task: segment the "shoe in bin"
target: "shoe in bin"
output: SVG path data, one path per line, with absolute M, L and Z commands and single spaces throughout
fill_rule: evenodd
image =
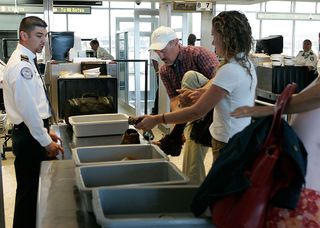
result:
M 131 128 L 127 129 L 122 137 L 121 144 L 140 144 L 139 133 L 134 129 L 129 129 Z

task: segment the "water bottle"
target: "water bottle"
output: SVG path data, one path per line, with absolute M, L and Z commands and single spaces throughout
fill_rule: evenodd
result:
M 143 131 L 143 135 L 144 139 L 150 141 L 148 140 L 152 140 L 154 139 L 154 135 L 152 131 L 153 130 L 149 130 L 147 131 Z M 143 118 L 138 118 L 130 116 L 129 116 L 128 120 L 128 124 L 131 125 L 135 125 L 142 121 Z

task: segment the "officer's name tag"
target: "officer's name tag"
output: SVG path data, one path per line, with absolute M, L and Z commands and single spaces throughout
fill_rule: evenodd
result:
M 31 69 L 27 67 L 23 67 L 21 70 L 21 72 L 20 72 L 23 78 L 24 77 L 26 79 L 32 79 L 33 75 L 32 71 Z

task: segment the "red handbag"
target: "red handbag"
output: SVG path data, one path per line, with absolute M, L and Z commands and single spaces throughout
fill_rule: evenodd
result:
M 255 228 L 264 227 L 266 214 L 270 200 L 279 188 L 287 185 L 293 177 L 294 172 L 290 173 L 290 163 L 282 162 L 281 165 L 281 169 L 286 173 L 286 178 L 282 178 L 280 182 L 273 174 L 274 169 L 278 159 L 282 152 L 281 141 L 281 116 L 286 105 L 289 101 L 296 88 L 296 84 L 289 84 L 284 90 L 276 101 L 273 120 L 272 124 L 267 137 L 257 153 L 257 156 L 251 166 L 246 169 L 245 174 L 251 182 L 251 186 L 245 190 L 239 193 L 229 195 L 221 199 L 214 202 L 210 207 L 211 210 L 213 223 L 219 228 L 231 228 L 238 227 Z

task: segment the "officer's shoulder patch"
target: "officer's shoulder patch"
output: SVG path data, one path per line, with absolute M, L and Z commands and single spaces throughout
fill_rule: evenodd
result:
M 22 77 L 26 79 L 32 79 L 33 75 L 33 73 L 31 69 L 32 68 L 27 67 L 23 67 L 20 72 Z
M 20 54 L 22 55 L 20 55 L 21 61 L 29 61 L 29 59 L 27 55 Z

